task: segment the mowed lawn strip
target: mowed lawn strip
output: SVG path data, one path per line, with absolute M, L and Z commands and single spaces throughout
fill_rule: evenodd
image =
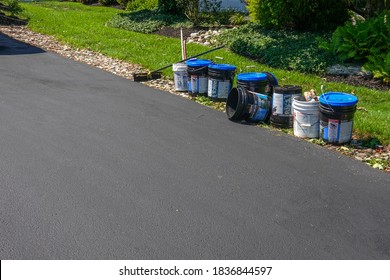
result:
M 49 1 L 45 2 L 27 3 L 22 4 L 26 14 L 29 18 L 28 28 L 40 33 L 52 35 L 59 40 L 72 46 L 96 51 L 111 57 L 142 65 L 147 68 L 153 70 L 180 60 L 181 56 L 180 39 L 162 37 L 164 36 L 137 33 L 115 28 L 108 27 L 104 24 L 115 15 L 124 11 L 112 8 L 89 6 L 71 2 L 64 2 Z M 227 63 L 237 65 L 238 72 L 267 71 L 274 73 L 281 85 L 293 84 L 302 86 L 304 91 L 314 89 L 320 94 L 322 84 L 325 91 L 353 92 L 359 99 L 358 106 L 363 108 L 355 113 L 354 131 L 361 136 L 376 138 L 384 145 L 390 145 L 390 92 L 375 90 L 347 85 L 342 83 L 330 83 L 317 76 L 290 71 L 273 69 L 223 49 L 204 56 L 201 58 L 211 59 L 218 63 Z M 211 48 L 195 44 L 188 44 L 187 51 L 189 56 L 203 52 Z M 167 69 L 164 73 L 168 77 L 173 77 L 171 69 Z

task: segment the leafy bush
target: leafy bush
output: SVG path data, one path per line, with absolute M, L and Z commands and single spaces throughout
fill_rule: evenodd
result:
M 127 13 L 122 13 L 115 16 L 109 21 L 105 24 L 108 26 L 125 29 L 136 32 L 145 33 L 152 33 L 160 29 L 164 26 L 188 26 L 192 24 L 183 16 L 179 15 L 164 14 L 159 12 L 155 10 L 143 10 Z
M 124 8 L 126 8 L 128 4 L 129 1 L 132 1 L 130 0 L 116 0 L 118 3 L 119 4 Z
M 185 15 L 190 21 L 194 23 L 194 25 L 198 25 L 200 21 L 200 17 L 199 0 L 178 0 L 178 4 L 181 9 Z
M 364 63 L 365 68 L 372 71 L 376 77 L 383 78 L 387 81 L 390 81 L 390 64 L 390 22 L 390 11 L 387 11 L 380 16 L 366 21 L 357 22 L 354 26 L 352 23 L 348 23 L 344 26 L 340 27 L 334 32 L 330 43 L 320 45 L 325 49 L 330 51 L 344 61 L 356 61 Z
M 350 0 L 350 9 L 356 12 L 366 18 L 366 19 L 380 15 L 383 11 L 388 10 L 390 9 L 390 1 L 386 0 Z
M 326 67 L 334 63 L 333 55 L 318 48 L 318 37 L 325 39 L 329 39 L 330 35 L 325 33 L 315 33 L 280 30 L 272 30 L 263 28 L 260 24 L 252 23 L 243 26 L 228 30 L 221 34 L 216 40 L 220 43 L 225 44 L 234 52 L 241 55 L 249 57 L 272 67 L 309 73 L 321 73 L 325 71 Z
M 20 5 L 18 0 L 2 0 L 0 4 L 2 4 L 0 7 L 0 12 L 1 10 L 12 16 L 14 16 L 22 12 L 22 9 Z
M 348 6 L 349 0 L 314 0 L 310 1 L 304 0 L 248 0 L 248 8 L 252 21 L 258 21 L 266 27 L 274 27 L 281 28 L 290 27 L 302 30 L 333 30 L 338 26 L 344 24 L 349 17 L 348 10 Z
M 247 19 L 244 14 L 236 12 L 229 18 L 229 23 L 233 25 L 242 25 L 248 22 Z
M 104 6 L 111 6 L 115 4 L 116 3 L 118 2 L 115 0 L 98 0 L 99 3 Z
M 158 7 L 158 0 L 130 0 L 127 5 L 126 8 L 126 10 L 132 11 L 145 10 L 152 10 Z
M 181 0 L 158 0 L 158 8 L 162 13 L 175 14 L 181 13 L 182 11 L 180 4 L 180 1 L 183 1 Z M 197 1 L 199 0 L 195 0 Z
M 214 25 L 212 26 L 219 25 L 227 25 L 231 24 L 231 18 L 241 16 L 244 17 L 242 14 L 234 10 L 220 10 L 222 11 L 214 12 L 204 12 L 200 13 L 199 18 L 199 24 L 202 25 Z M 236 22 L 239 22 L 239 18 L 238 21 Z

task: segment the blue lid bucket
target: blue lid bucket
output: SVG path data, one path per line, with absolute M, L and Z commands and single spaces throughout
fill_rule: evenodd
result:
M 238 74 L 237 79 L 237 81 L 242 82 L 262 82 L 266 82 L 267 80 L 267 75 L 263 73 L 251 72 L 247 72 L 249 73 L 244 73 Z
M 207 76 L 208 74 L 208 66 L 213 62 L 209 60 L 193 59 L 191 59 L 186 62 L 188 74 L 190 75 Z
M 208 96 L 212 99 L 216 101 L 225 101 L 232 87 L 233 82 L 236 68 L 236 66 L 228 64 L 210 64 L 208 67 L 208 77 L 209 75 L 208 84 Z
M 267 89 L 267 75 L 263 73 L 251 72 L 247 72 L 249 73 L 242 73 L 237 76 L 237 85 L 238 87 L 246 89 L 250 91 L 258 93 L 265 94 Z
M 320 119 L 320 134 L 322 139 L 326 142 L 338 144 L 348 143 L 352 138 L 353 123 L 354 115 L 357 105 L 359 99 L 355 96 L 350 94 L 339 92 L 327 92 L 329 93 L 322 94 L 319 99 Z
M 234 71 L 236 70 L 236 66 L 228 64 L 211 64 L 207 67 L 210 67 L 208 68 L 214 70 L 227 71 Z
M 243 87 L 251 91 L 266 94 L 271 97 L 272 97 L 273 92 L 273 88 L 278 85 L 278 81 L 274 75 L 272 73 L 268 72 L 249 72 L 247 73 L 242 73 L 237 76 L 237 84 L 239 87 Z
M 208 88 L 208 66 L 213 63 L 209 60 L 195 59 L 191 59 L 186 62 L 187 67 L 187 71 L 189 80 L 188 87 L 190 94 L 194 95 L 198 95 L 207 96 Z
M 329 92 L 322 94 L 319 99 L 320 103 L 326 106 L 329 106 L 333 108 L 336 107 L 349 107 L 354 106 L 358 103 L 358 99 L 355 95 L 339 92 Z

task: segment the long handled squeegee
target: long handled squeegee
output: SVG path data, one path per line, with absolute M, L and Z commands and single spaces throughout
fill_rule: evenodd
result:
M 222 48 L 225 46 L 224 45 L 217 47 L 207 51 L 190 57 L 182 60 L 165 66 L 156 70 L 146 73 L 147 72 L 141 73 L 133 73 L 134 81 L 138 82 L 143 81 L 148 81 L 148 80 L 161 78 L 162 74 L 162 72 L 161 71 L 172 66 L 173 64 L 177 63 L 181 63 L 200 56 L 204 55 Z

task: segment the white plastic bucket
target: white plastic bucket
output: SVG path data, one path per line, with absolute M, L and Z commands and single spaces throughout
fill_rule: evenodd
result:
M 176 63 L 178 64 L 173 64 L 172 68 L 173 68 L 174 77 L 175 89 L 177 91 L 188 91 L 188 80 L 187 65 L 183 63 Z
M 304 97 L 294 97 L 292 107 L 293 108 L 294 120 L 293 127 L 294 131 L 294 135 L 303 138 L 318 138 L 319 136 L 320 121 L 319 102 L 317 101 L 306 101 Z

